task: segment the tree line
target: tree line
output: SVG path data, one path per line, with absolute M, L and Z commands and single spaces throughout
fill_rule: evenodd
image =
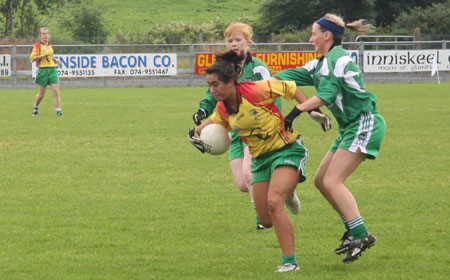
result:
M 287 29 L 295 29 L 300 30 L 309 27 L 314 20 L 329 12 L 342 16 L 345 22 L 349 22 L 360 19 L 365 19 L 377 27 L 377 31 L 386 32 L 407 32 L 408 29 L 410 34 L 415 27 L 419 27 L 424 33 L 435 34 L 448 34 L 450 25 L 450 0 L 444 0 L 342 0 L 270 0 L 261 6 L 262 17 L 264 21 L 258 21 L 258 27 L 261 33 L 273 32 L 277 33 Z
M 74 39 L 85 43 L 104 43 L 109 33 L 103 17 L 103 10 L 91 0 L 0 0 L 0 13 L 4 21 L 4 37 L 33 38 L 39 35 L 39 28 L 48 24 L 51 18 L 56 18 L 60 26 L 69 32 Z

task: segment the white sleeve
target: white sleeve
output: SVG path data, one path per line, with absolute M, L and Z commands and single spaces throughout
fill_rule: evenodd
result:
M 270 72 L 266 67 L 262 66 L 257 66 L 253 68 L 253 73 L 255 74 L 259 73 L 265 81 L 271 77 L 271 73 Z

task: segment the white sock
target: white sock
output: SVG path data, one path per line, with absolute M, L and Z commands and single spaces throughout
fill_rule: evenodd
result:
M 253 187 L 251 184 L 247 186 L 248 191 L 250 196 L 252 205 L 254 209 L 256 209 L 255 206 L 253 194 Z

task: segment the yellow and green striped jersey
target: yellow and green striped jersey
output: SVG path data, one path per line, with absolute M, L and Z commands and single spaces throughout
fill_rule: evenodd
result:
M 242 82 L 237 85 L 238 108 L 237 112 L 233 112 L 227 108 L 224 102 L 217 102 L 216 108 L 211 116 L 211 120 L 215 123 L 221 124 L 229 130 L 235 131 L 248 146 L 253 157 L 257 157 L 265 153 L 279 149 L 289 143 L 293 143 L 299 136 L 297 132 L 291 132 L 286 130 L 284 124 L 284 118 L 274 101 L 281 96 L 287 99 L 293 100 L 296 88 L 295 82 L 272 80 L 262 80 L 264 81 L 246 82 Z

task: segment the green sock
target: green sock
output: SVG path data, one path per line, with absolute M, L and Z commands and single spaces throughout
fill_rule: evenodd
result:
M 352 221 L 348 222 L 349 228 L 350 226 L 351 233 L 354 239 L 361 239 L 366 237 L 367 235 L 367 229 L 360 215 L 354 219 Z
M 341 220 L 342 220 L 347 231 L 350 231 L 350 228 L 347 221 L 344 216 L 341 216 Z
M 296 253 L 294 253 L 290 256 L 288 256 L 282 255 L 282 264 L 288 264 L 286 263 L 295 264 L 297 265 L 298 263 L 296 257 Z
M 294 199 L 294 194 L 292 193 L 285 201 L 285 203 L 290 203 L 288 202 L 292 201 L 293 197 Z

